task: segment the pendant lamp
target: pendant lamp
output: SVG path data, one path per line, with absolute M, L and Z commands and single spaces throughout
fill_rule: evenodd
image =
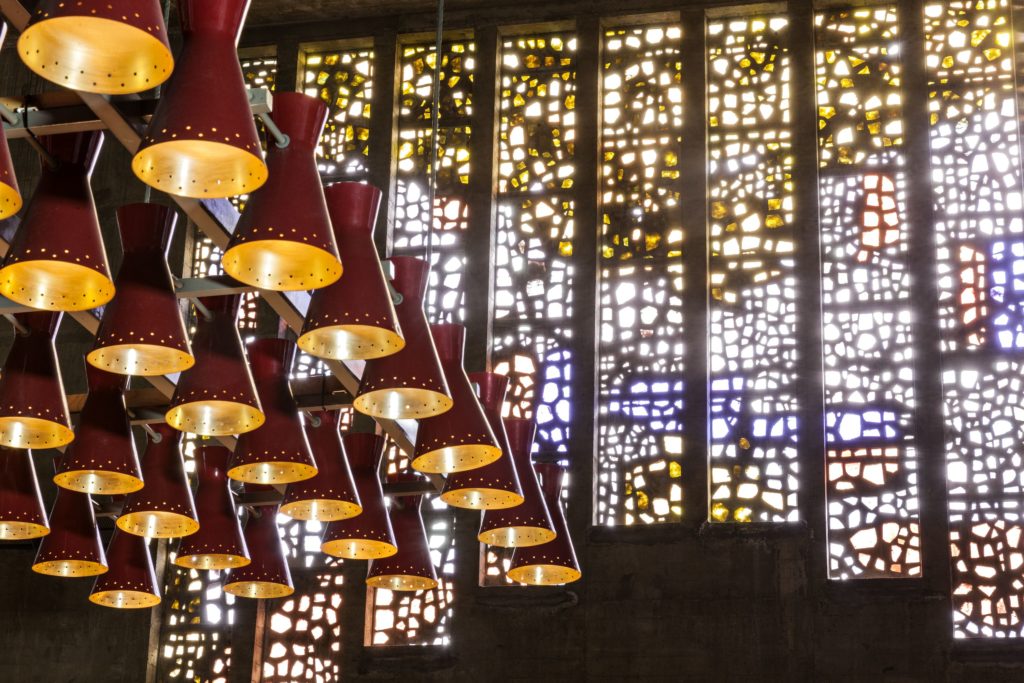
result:
M 422 495 L 402 496 L 389 508 L 398 548 L 398 553 L 385 558 L 372 560 L 369 565 L 367 583 L 370 587 L 401 591 L 431 590 L 437 587 L 438 583 L 421 513 Z M 419 476 L 403 472 L 392 481 L 419 481 Z
M 313 413 L 313 419 L 306 423 L 305 432 L 318 468 L 317 474 L 312 478 L 288 485 L 281 508 L 282 513 L 295 519 L 327 522 L 346 519 L 357 516 L 363 511 L 339 431 L 339 410 L 325 411 Z
M 181 449 L 183 433 L 165 424 L 155 424 L 150 427 L 159 437 L 159 441 L 150 440 L 142 460 L 142 470 L 145 487 L 127 497 L 121 516 L 117 520 L 117 526 L 125 532 L 151 538 L 173 538 L 191 535 L 199 530 L 198 518 L 185 469 Z
M 311 478 L 317 474 L 317 467 L 304 431 L 303 422 L 288 382 L 288 375 L 294 361 L 295 345 L 288 340 L 268 338 L 251 341 L 247 347 L 256 387 L 266 418 L 264 427 L 240 436 L 229 465 L 228 476 L 235 480 L 257 484 L 287 484 Z
M 452 409 L 440 415 L 421 420 L 417 432 L 415 449 L 411 467 L 419 472 L 447 474 L 475 469 L 491 463 L 502 457 L 502 451 L 476 396 L 464 369 L 465 327 L 455 324 L 432 324 L 430 330 L 454 404 Z
M 115 281 L 117 295 L 105 309 L 92 351 L 86 357 L 90 364 L 107 371 L 121 374 L 149 376 L 175 374 L 195 365 L 166 256 L 178 216 L 170 208 L 154 204 L 134 204 L 121 207 L 116 213 L 124 251 L 124 259 Z
M 249 6 L 249 0 L 179 0 L 183 45 L 174 72 L 165 87 L 156 110 L 132 163 L 134 174 L 146 184 L 172 195 L 196 198 L 224 198 L 254 191 L 267 180 L 268 173 L 250 106 L 236 47 Z
M 395 273 L 393 281 L 395 288 L 403 297 L 402 302 L 396 306 L 398 320 L 407 345 L 399 352 L 367 362 L 354 404 L 356 410 L 376 418 L 399 419 L 422 419 L 443 413 L 451 408 L 453 404 L 422 306 L 430 268 L 424 260 L 413 257 L 396 257 L 391 260 Z
M 89 600 L 98 605 L 119 609 L 139 609 L 152 607 L 160 603 L 161 597 L 147 539 L 142 537 L 119 530 L 114 532 L 106 553 L 110 570 L 96 579 Z
M 520 505 L 525 501 L 500 413 L 508 387 L 508 377 L 494 373 L 471 373 L 468 379 L 479 386 L 479 398 L 488 422 L 500 445 L 504 456 L 487 465 L 476 469 L 454 473 L 447 477 L 440 497 L 446 504 L 456 507 L 482 510 L 512 508 Z
M 60 86 L 80 91 L 113 95 L 138 93 L 157 87 L 170 76 L 174 66 L 162 9 L 158 0 L 41 0 L 37 5 L 28 25 L 19 38 L 17 47 L 19 55 L 26 66 L 37 75 Z
M 230 570 L 225 579 L 224 591 L 239 597 L 263 599 L 284 597 L 292 594 L 294 589 L 277 524 L 278 505 L 259 506 L 256 513 L 251 513 L 245 527 L 245 538 L 253 561 L 246 566 Z M 248 492 L 273 491 L 271 486 L 249 484 L 245 487 Z
M 90 182 L 90 178 L 103 142 L 103 133 L 94 131 L 46 136 L 41 139 L 42 146 L 57 163 L 53 168 L 43 163 L 39 182 L 13 239 L 0 273 L 0 294 L 20 304 L 38 309 L 69 311 L 87 310 L 106 304 L 114 297 L 115 289 L 110 274 Z
M 524 499 L 521 505 L 510 508 L 484 511 L 478 538 L 482 543 L 503 547 L 527 547 L 552 541 L 557 535 L 532 464 L 531 454 L 536 432 L 536 424 L 532 419 L 520 418 L 504 418 L 503 422 L 511 449 L 510 454 L 520 481 Z
M 45 536 L 50 532 L 35 470 L 32 460 L 32 454 L 30 450 L 0 447 L 0 541 L 33 539 Z
M 89 391 L 81 414 L 75 441 L 63 458 L 54 482 L 60 487 L 92 494 L 113 495 L 128 494 L 143 488 L 143 480 L 124 396 L 128 381 L 128 376 L 110 373 L 88 365 L 86 371 Z
M 32 568 L 37 573 L 60 577 L 72 577 L 93 576 L 105 573 L 108 569 L 95 517 L 92 500 L 88 494 L 58 488 L 49 521 L 51 532 L 42 540 Z
M 388 286 L 373 240 L 373 233 L 381 200 L 381 190 L 366 183 L 341 182 L 329 186 L 324 190 L 338 250 L 345 258 L 345 275 L 335 283 L 313 292 L 298 344 L 301 349 L 315 357 L 339 360 L 363 360 L 391 355 L 405 346 Z
M 258 288 L 277 291 L 314 290 L 330 285 L 342 276 L 342 265 L 333 233 L 316 160 L 317 147 L 329 112 L 323 100 L 299 93 L 280 93 L 275 95 L 272 119 L 289 141 L 285 148 L 270 144 L 266 162 L 270 173 L 268 181 L 248 199 L 222 260 L 223 270 L 235 279 Z
M 55 337 L 63 314 L 59 312 L 32 312 L 14 314 L 16 321 L 27 333 L 16 334 L 0 375 L 0 445 L 16 448 L 46 449 L 63 447 L 74 439 L 62 379 L 55 348 Z
M 513 581 L 531 585 L 559 585 L 573 582 L 582 577 L 560 501 L 563 475 L 564 471 L 561 465 L 554 463 L 542 463 L 535 466 L 540 478 L 546 504 L 555 528 L 556 536 L 553 540 L 540 545 L 518 548 L 514 551 L 508 575 Z
M 327 525 L 322 540 L 321 550 L 328 555 L 345 559 L 378 559 L 394 555 L 398 550 L 378 472 L 384 451 L 384 438 L 370 433 L 348 433 L 342 439 L 362 506 L 361 515 L 341 521 L 334 521 Z
M 203 314 L 197 315 L 196 329 L 192 342 L 196 365 L 181 375 L 165 419 L 175 429 L 204 436 L 221 436 L 244 433 L 259 428 L 265 421 L 236 324 L 241 298 L 240 294 L 227 296 L 203 298 L 199 301 L 210 317 Z
M 226 472 L 230 451 L 221 446 L 203 446 L 194 450 L 198 483 L 196 494 L 196 505 L 200 527 L 196 533 L 184 537 L 181 541 L 174 562 L 178 566 L 203 570 L 222 570 L 249 564 L 250 558 L 238 517 Z
M 19 191 L 6 135 L 0 126 L 0 221 L 16 214 L 22 208 L 22 198 Z M 2 46 L 7 29 L 6 24 L 0 19 L 0 48 Z

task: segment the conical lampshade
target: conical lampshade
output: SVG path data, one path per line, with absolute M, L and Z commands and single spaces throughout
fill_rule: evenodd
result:
M 206 570 L 219 570 L 248 565 L 250 558 L 237 514 L 226 471 L 230 451 L 221 446 L 205 446 L 196 449 L 195 456 L 198 484 L 196 492 L 196 505 L 200 526 L 198 532 L 184 537 L 180 543 L 174 563 L 183 567 Z
M 47 523 L 43 502 L 30 450 L 0 447 L 0 541 L 33 539 L 49 534 L 49 527 Z
M 367 184 L 352 182 L 342 182 L 326 187 L 325 195 L 338 249 L 345 259 L 345 275 L 335 283 L 313 292 L 301 334 L 297 345 L 311 355 L 325 359 L 348 360 L 379 358 L 398 352 L 405 346 L 392 300 L 373 240 L 373 232 L 381 199 L 381 190 Z
M 465 340 L 465 327 L 454 324 L 432 324 L 430 329 L 454 404 L 452 409 L 440 415 L 421 420 L 417 432 L 415 451 L 410 467 L 421 472 L 446 474 L 479 468 L 495 461 L 502 456 L 502 451 L 482 409 L 463 367 Z
M 107 371 L 121 374 L 149 376 L 172 374 L 189 369 L 195 364 L 166 257 L 167 251 L 178 216 L 170 208 L 154 204 L 134 204 L 119 208 L 117 214 L 124 252 L 124 259 L 115 281 L 117 295 L 104 310 L 94 346 L 86 358 L 90 364 Z
M 60 577 L 77 577 L 98 575 L 107 572 L 107 565 L 97 525 L 91 497 L 87 494 L 69 490 L 59 489 L 49 519 L 51 533 L 43 538 L 32 568 L 37 573 Z
M 317 476 L 288 485 L 281 508 L 281 513 L 300 520 L 337 521 L 357 516 L 363 511 L 339 432 L 338 411 L 321 411 L 313 414 L 319 421 L 319 426 L 314 426 L 312 422 L 307 423 L 305 431 L 318 468 Z
M 532 464 L 531 454 L 536 432 L 536 424 L 532 419 L 518 418 L 504 418 L 503 422 L 511 449 L 511 454 L 524 496 L 524 501 L 521 505 L 510 508 L 484 511 L 478 539 L 483 543 L 503 547 L 526 547 L 549 542 L 555 538 L 556 532 Z
M 278 505 L 259 506 L 257 514 L 250 514 L 245 529 L 245 536 L 252 558 L 251 564 L 231 570 L 225 578 L 224 591 L 240 597 L 253 598 L 277 598 L 287 596 L 295 592 L 281 540 L 276 519 L 278 511 Z M 250 492 L 273 491 L 273 487 L 248 484 L 246 490 Z
M 456 507 L 484 510 L 492 510 L 517 507 L 525 501 L 501 416 L 502 405 L 508 388 L 508 377 L 495 373 L 471 373 L 468 379 L 480 387 L 480 401 L 489 424 L 498 441 L 504 456 L 481 468 L 454 473 L 447 477 L 440 497 L 446 504 Z
M 395 270 L 394 287 L 404 298 L 395 310 L 407 345 L 402 350 L 391 355 L 367 361 L 354 405 L 356 410 L 376 418 L 401 419 L 421 419 L 447 412 L 453 404 L 423 310 L 423 303 L 429 270 L 427 262 L 413 257 L 396 257 L 390 260 Z
M 249 198 L 222 259 L 224 271 L 239 281 L 262 289 L 282 291 L 319 289 L 337 281 L 343 272 L 316 163 L 317 148 L 327 117 L 327 107 L 323 100 L 303 94 L 286 92 L 275 95 L 272 120 L 291 142 L 284 148 L 271 145 L 267 154 L 267 164 L 270 174 L 268 182 Z
M 59 312 L 33 312 L 15 314 L 16 321 L 29 333 L 16 335 L 0 375 L 0 445 L 16 448 L 56 448 L 68 444 L 74 439 L 61 375 L 55 349 L 55 337 L 63 314 Z
M 241 298 L 239 294 L 199 299 L 211 316 L 198 315 L 192 346 L 196 363 L 191 369 L 181 375 L 165 419 L 175 429 L 204 436 L 221 436 L 244 433 L 262 426 L 265 419 L 256 391 L 236 324 Z
M 22 206 L 22 198 L 19 191 L 12 160 L 5 133 L 0 124 L 0 221 L 16 214 Z M 2 47 L 7 28 L 4 22 L 0 20 L 0 47 Z
M 536 466 L 536 471 L 540 475 L 545 501 L 555 528 L 556 536 L 552 541 L 539 545 L 518 548 L 514 551 L 508 575 L 513 581 L 531 585 L 556 585 L 574 582 L 582 576 L 561 505 L 560 499 L 563 473 L 563 468 L 555 463 L 543 463 Z
M 150 608 L 160 603 L 161 597 L 147 540 L 148 539 L 118 530 L 114 533 L 107 550 L 107 556 L 110 570 L 96 579 L 89 600 L 96 604 L 107 607 L 121 609 L 133 609 Z
M 59 487 L 92 494 L 117 495 L 132 493 L 143 487 L 142 475 L 123 392 L 127 388 L 128 377 L 107 372 L 87 365 L 86 370 L 89 392 L 82 410 L 75 442 L 67 451 L 53 480 Z
M 368 433 L 348 433 L 342 439 L 362 505 L 362 513 L 356 517 L 328 523 L 322 539 L 321 551 L 329 555 L 345 559 L 377 559 L 394 555 L 398 550 L 378 472 L 384 449 L 384 438 Z
M 179 0 L 183 45 L 174 73 L 166 85 L 142 143 L 132 162 L 134 174 L 146 184 L 172 195 L 196 198 L 224 198 L 254 191 L 267 180 L 268 173 L 251 110 L 236 47 L 249 6 L 249 0 Z
M 398 551 L 395 555 L 380 559 L 370 561 L 366 584 L 372 587 L 400 591 L 417 591 L 435 589 L 438 584 L 421 512 L 422 495 L 400 497 L 390 510 Z M 395 480 L 419 479 L 404 473 Z
M 189 535 L 199 531 L 198 518 L 185 469 L 181 451 L 182 433 L 165 424 L 155 424 L 150 426 L 160 437 L 160 442 L 150 441 L 142 460 L 142 469 L 145 487 L 127 497 L 121 516 L 117 520 L 117 526 L 128 533 L 153 538 L 175 538 Z
M 91 309 L 106 304 L 114 297 L 115 289 L 111 277 L 89 180 L 103 142 L 103 133 L 96 131 L 45 136 L 41 142 L 42 146 L 58 163 L 53 169 L 44 163 L 38 185 L 14 237 L 0 273 L 0 294 L 16 302 L 36 309 L 74 311 Z
M 294 360 L 295 346 L 290 341 L 282 339 L 262 339 L 249 342 L 247 348 L 257 390 L 266 418 L 263 428 L 240 435 L 229 466 L 228 477 L 240 481 L 259 484 L 286 484 L 312 478 L 317 474 L 317 467 L 305 433 L 302 418 L 288 382 L 288 374 Z
M 18 53 L 25 65 L 37 75 L 60 86 L 80 91 L 113 95 L 137 93 L 159 86 L 171 75 L 174 65 L 160 2 L 155 0 L 42 0 L 37 4 L 29 24 L 18 40 Z

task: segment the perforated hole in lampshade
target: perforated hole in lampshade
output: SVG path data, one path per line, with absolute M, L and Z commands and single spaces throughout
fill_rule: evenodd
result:
M 384 449 L 384 438 L 370 433 L 348 433 L 342 439 L 349 461 L 363 511 L 357 516 L 328 524 L 322 538 L 321 550 L 328 555 L 345 559 L 378 559 L 394 555 L 398 550 L 378 472 Z
M 58 489 L 49 520 L 50 533 L 42 539 L 32 569 L 37 573 L 66 578 L 100 575 L 108 570 L 91 498 L 88 494 L 62 489 Z
M 280 511 L 293 519 L 328 522 L 347 519 L 359 515 L 363 510 L 339 432 L 338 411 L 325 411 L 314 412 L 304 428 L 319 471 L 314 477 L 288 485 Z
M 192 368 L 181 375 L 165 419 L 175 429 L 204 436 L 221 436 L 244 433 L 259 428 L 265 420 L 236 324 L 241 298 L 240 294 L 227 296 L 203 298 L 199 300 L 210 314 L 210 319 L 197 313 L 196 330 L 191 344 L 196 363 Z
M 16 302 L 36 309 L 74 311 L 91 309 L 108 303 L 114 296 L 115 288 L 111 278 L 90 183 L 90 177 L 103 142 L 103 133 L 91 132 L 50 135 L 41 139 L 42 147 L 59 163 L 53 168 L 43 163 L 39 182 L 18 227 L 0 272 L 0 294 Z
M 562 466 L 556 463 L 539 463 L 535 468 L 540 477 L 546 504 L 556 531 L 556 537 L 547 543 L 526 547 L 519 547 L 514 551 L 508 577 L 514 581 L 530 585 L 559 585 L 574 582 L 582 576 L 560 500 L 563 472 Z
M 452 409 L 439 415 L 421 420 L 417 431 L 415 449 L 411 467 L 419 472 L 447 474 L 475 469 L 491 463 L 502 457 L 502 451 L 479 402 L 463 367 L 465 340 L 465 327 L 455 324 L 431 324 L 430 329 L 453 401 Z
M 471 373 L 468 380 L 478 385 L 480 404 L 504 456 L 486 465 L 475 469 L 452 473 L 447 478 L 440 497 L 446 504 L 456 507 L 481 510 L 494 510 L 519 506 L 525 502 L 501 416 L 502 405 L 508 388 L 508 377 L 494 373 Z
M 111 495 L 128 494 L 143 488 L 143 479 L 124 397 L 129 377 L 111 373 L 86 365 L 89 392 L 81 413 L 75 441 L 62 458 L 54 482 L 60 487 L 92 494 Z
M 15 215 L 21 209 L 23 201 L 19 189 L 5 131 L 2 130 L 2 125 L 0 125 L 0 221 Z M 0 19 L 0 47 L 2 47 L 7 29 L 6 24 Z
M 133 172 L 143 182 L 168 194 L 196 198 L 224 198 L 255 191 L 267 180 L 268 173 L 250 106 L 243 75 L 236 51 L 237 43 L 249 6 L 249 0 L 180 0 L 178 4 L 181 17 L 183 44 L 174 73 L 165 86 L 155 113 L 132 163 Z
M 147 539 L 118 530 L 114 532 L 106 553 L 110 570 L 96 579 L 89 600 L 95 604 L 107 607 L 121 609 L 137 609 L 150 608 L 160 603 L 161 599 L 151 556 L 148 547 Z
M 531 456 L 537 426 L 531 418 L 504 418 L 503 422 L 511 450 L 510 454 L 514 462 L 524 499 L 523 504 L 509 508 L 484 511 L 478 538 L 483 543 L 503 547 L 527 547 L 549 542 L 555 538 L 556 532 L 533 467 Z
M 247 350 L 256 387 L 266 419 L 265 424 L 259 429 L 240 436 L 229 465 L 228 476 L 235 480 L 256 484 L 289 484 L 314 477 L 317 473 L 316 463 L 305 434 L 303 420 L 288 382 L 288 375 L 294 359 L 295 344 L 285 339 L 259 339 L 247 343 Z
M 225 578 L 224 591 L 239 597 L 262 599 L 284 597 L 293 594 L 294 588 L 281 540 L 276 519 L 278 511 L 278 505 L 258 506 L 256 515 L 251 513 L 245 527 L 245 538 L 253 560 L 249 565 L 231 570 Z M 246 484 L 246 492 L 272 491 L 272 487 L 250 484 Z
M 80 91 L 113 95 L 143 92 L 161 84 L 171 75 L 174 65 L 160 3 L 156 0 L 41 0 L 36 6 L 28 25 L 19 38 L 17 48 L 23 63 L 37 75 L 60 86 Z
M 45 311 L 13 314 L 19 326 L 27 330 L 27 334 L 16 334 L 0 375 L 0 445 L 16 448 L 44 449 L 61 447 L 72 442 L 74 438 L 54 341 L 63 313 Z
M 404 298 L 395 308 L 406 344 L 404 348 L 396 353 L 367 361 L 353 406 L 360 412 L 376 418 L 397 419 L 421 419 L 440 414 L 451 409 L 453 404 L 422 306 L 430 267 L 424 260 L 412 257 L 396 257 L 390 260 L 395 272 L 393 282 L 395 288 Z
M 266 160 L 270 175 L 266 183 L 249 197 L 222 260 L 223 271 L 241 282 L 263 289 L 279 291 L 312 290 L 327 286 L 339 279 L 343 270 L 330 221 L 316 161 L 317 147 L 329 112 L 323 100 L 299 93 L 275 94 L 272 120 L 289 139 L 287 147 L 269 146 Z
M 0 447 L 0 540 L 26 540 L 46 536 L 50 532 L 46 517 L 44 506 L 30 450 Z
M 247 565 L 251 560 L 243 535 L 226 471 L 230 451 L 221 446 L 201 446 L 194 451 L 198 481 L 195 500 L 200 530 L 181 539 L 174 562 L 178 566 L 203 570 L 220 570 Z
M 390 511 L 398 552 L 388 557 L 370 561 L 366 582 L 368 586 L 398 591 L 418 591 L 435 589 L 438 584 L 437 578 L 421 513 L 422 496 L 401 496 L 391 507 Z M 419 480 L 418 476 L 402 473 L 391 480 L 397 481 Z
M 298 344 L 300 348 L 315 357 L 340 360 L 364 360 L 392 355 L 406 346 L 373 239 L 373 234 L 381 199 L 381 190 L 366 183 L 342 182 L 328 186 L 324 192 L 338 250 L 345 259 L 345 275 L 333 284 L 313 292 Z
M 199 523 L 181 452 L 182 433 L 165 424 L 153 424 L 150 428 L 161 437 L 159 442 L 150 440 L 142 459 L 142 470 L 145 486 L 127 498 L 121 514 L 116 523 L 119 528 L 131 534 L 154 538 L 175 538 L 189 535 L 198 531 Z
M 86 358 L 90 364 L 107 371 L 121 374 L 149 376 L 172 374 L 187 370 L 195 364 L 166 257 L 166 253 L 173 234 L 177 216 L 170 208 L 154 204 L 133 204 L 118 208 L 117 215 L 124 253 L 122 265 L 115 279 L 117 295 L 104 310 L 93 348 Z

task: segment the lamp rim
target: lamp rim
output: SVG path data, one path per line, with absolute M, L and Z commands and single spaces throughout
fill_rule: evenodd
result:
M 10 184 L 4 182 L 0 182 L 0 221 L 17 214 L 23 206 L 24 202 L 23 198 L 18 188 Z
M 345 559 L 359 560 L 382 559 L 398 554 L 398 547 L 390 543 L 373 539 L 357 538 L 340 538 L 321 542 L 321 551 L 330 556 Z
M 111 590 L 101 591 L 90 594 L 89 600 L 95 604 L 106 607 L 118 609 L 147 609 L 155 606 L 161 602 L 161 596 L 145 591 L 115 589 L 117 590 Z M 115 604 L 117 600 L 116 596 L 129 595 L 136 597 L 140 604 Z
M 501 489 L 495 489 L 487 487 L 466 487 L 442 492 L 439 497 L 450 506 L 476 510 L 494 510 L 511 508 L 522 504 L 526 500 L 522 495 Z
M 302 291 L 322 288 L 337 282 L 343 275 L 343 264 L 337 256 L 317 246 L 284 239 L 259 239 L 234 245 L 222 255 L 221 264 L 226 274 L 250 286 L 273 291 Z M 266 277 L 252 272 L 267 270 L 269 265 L 270 274 Z M 288 274 L 300 271 L 307 274 L 297 278 Z M 287 282 L 274 281 L 283 277 Z
M 295 591 L 294 587 L 281 583 L 267 581 L 249 580 L 233 581 L 224 585 L 222 590 L 235 596 L 254 599 L 270 599 L 291 596 Z
M 370 391 L 359 395 L 353 400 L 353 407 L 358 411 L 372 417 L 396 420 L 401 419 L 420 419 L 445 413 L 453 407 L 454 403 L 451 397 L 443 393 L 427 389 L 411 387 L 389 387 Z M 425 410 L 406 408 L 394 405 L 396 401 L 408 401 L 407 395 L 420 404 L 428 406 Z M 432 404 L 434 409 L 429 408 Z
M 47 449 L 56 448 L 72 443 L 75 437 L 74 432 L 67 426 L 58 422 L 27 416 L 2 416 L 0 420 L 0 445 L 20 449 Z M 37 434 L 44 433 L 49 435 L 56 429 L 59 437 L 52 440 L 48 440 L 37 443 L 30 443 L 28 438 L 17 440 L 12 439 L 7 436 L 9 428 L 19 423 L 29 428 L 20 430 L 25 434 Z
M 18 521 L 16 520 L 8 521 L 0 520 L 0 541 L 28 540 L 45 537 L 51 533 L 51 529 L 48 526 L 31 522 Z M 21 531 L 15 534 L 9 533 L 10 529 L 20 529 Z
M 191 535 L 199 531 L 200 523 L 188 515 L 162 510 L 138 510 L 129 513 L 123 514 L 116 520 L 117 527 L 127 533 L 146 538 L 177 538 Z M 155 531 L 143 521 L 146 517 L 158 519 L 159 523 Z
M 363 507 L 347 500 L 318 497 L 314 498 L 303 499 L 281 504 L 279 511 L 295 520 L 328 522 L 349 519 L 359 516 L 363 511 Z
M 63 560 L 50 560 L 34 563 L 31 568 L 36 573 L 63 578 L 73 578 L 89 576 L 96 576 L 106 573 L 110 569 L 105 565 L 98 562 L 83 560 L 67 559 Z M 73 573 L 67 572 L 70 567 L 80 570 Z
M 223 570 L 245 567 L 251 564 L 251 558 L 231 553 L 195 553 L 187 555 L 177 555 L 172 562 L 177 566 L 204 571 Z
M 317 358 L 332 360 L 368 360 L 390 356 L 404 349 L 406 344 L 404 337 L 391 329 L 371 325 L 355 324 L 339 324 L 325 326 L 312 329 L 300 336 L 297 341 L 299 348 Z M 338 339 L 349 340 L 343 343 Z
M 315 477 L 319 470 L 314 466 L 303 463 L 268 459 L 252 463 L 237 465 L 227 471 L 227 476 L 232 479 L 246 483 L 270 485 L 279 484 L 288 484 L 306 480 Z M 257 473 L 266 471 L 270 467 L 279 473 L 274 479 Z
M 520 548 L 538 546 L 555 540 L 557 533 L 553 530 L 547 527 L 528 525 L 512 525 L 488 530 L 478 533 L 478 540 L 488 545 L 507 548 Z
M 203 436 L 227 436 L 240 434 L 255 430 L 263 425 L 266 419 L 263 412 L 250 404 L 240 402 L 223 400 L 208 400 L 204 399 L 182 403 L 171 407 L 165 415 L 165 421 L 174 428 L 185 433 L 191 433 Z M 247 421 L 251 426 L 246 429 L 240 429 L 242 420 L 236 419 L 228 426 L 217 429 L 201 429 L 204 422 L 196 418 L 195 414 L 200 414 L 205 409 L 220 409 L 223 413 L 229 409 L 242 413 L 248 417 Z M 190 420 L 200 428 L 195 430 L 187 428 L 186 420 Z
M 242 148 L 229 143 L 212 140 L 188 138 L 158 141 L 140 149 L 132 159 L 132 170 L 139 180 L 155 189 L 177 196 L 198 199 L 227 198 L 250 193 L 260 188 L 266 181 L 269 174 L 265 161 L 260 157 Z M 181 166 L 202 167 L 196 160 L 205 158 L 207 165 L 211 157 L 219 163 L 240 163 L 249 180 L 234 178 L 225 181 L 226 174 L 222 171 L 207 171 L 203 180 L 213 182 L 221 189 L 214 192 L 204 191 L 198 186 L 202 184 L 197 177 L 187 176 L 178 178 Z M 189 164 L 183 164 L 181 160 L 187 160 Z M 168 173 L 168 166 L 173 172 Z
M 430 577 L 410 574 L 384 574 L 366 578 L 366 584 L 370 587 L 395 591 L 418 591 L 435 589 L 439 584 L 438 580 Z
M 503 454 L 501 448 L 492 444 L 460 444 L 446 446 L 428 451 L 415 458 L 410 464 L 413 469 L 428 474 L 446 474 L 455 473 L 477 469 L 495 462 L 501 458 Z M 460 465 L 451 464 L 452 461 L 462 461 Z
M 506 575 L 515 582 L 530 585 L 561 585 L 574 582 L 581 578 L 582 574 L 579 570 L 567 566 L 545 563 L 538 563 L 511 568 Z
M 91 366 L 113 373 L 134 376 L 152 376 L 165 375 L 183 372 L 194 366 L 196 361 L 192 354 L 173 347 L 156 344 L 136 343 L 124 343 L 95 348 L 87 354 L 86 359 Z M 131 353 L 138 357 L 133 366 L 126 359 Z M 105 355 L 111 356 L 110 362 L 103 363 L 100 359 Z M 130 367 L 126 372 L 123 368 Z
M 70 470 L 56 474 L 53 478 L 54 483 L 65 489 L 96 495 L 119 495 L 132 493 L 143 488 L 144 484 L 141 479 L 132 475 L 107 470 L 93 469 L 79 469 L 77 470 Z M 97 485 L 100 481 L 105 485 Z
M 54 259 L 31 259 L 9 264 L 0 269 L 0 294 L 17 303 L 41 310 L 74 312 L 88 310 L 107 304 L 115 297 L 116 289 L 113 280 L 91 266 Z M 66 303 L 53 303 L 61 299 L 66 299 L 68 295 L 52 296 L 44 297 L 46 283 L 55 281 L 66 282 L 71 281 L 83 283 L 72 288 L 78 294 L 77 301 Z M 37 296 L 27 296 L 24 291 L 41 293 Z M 15 282 L 23 283 L 16 286 Z

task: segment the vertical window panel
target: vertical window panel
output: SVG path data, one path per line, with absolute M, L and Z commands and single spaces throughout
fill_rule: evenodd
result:
M 337 50 L 309 51 L 304 54 L 302 81 L 305 94 L 322 99 L 328 104 L 329 114 L 324 133 L 321 139 L 319 168 L 326 181 L 351 180 L 364 180 L 368 175 L 371 105 L 373 90 L 373 74 L 374 55 L 371 48 L 351 48 Z

